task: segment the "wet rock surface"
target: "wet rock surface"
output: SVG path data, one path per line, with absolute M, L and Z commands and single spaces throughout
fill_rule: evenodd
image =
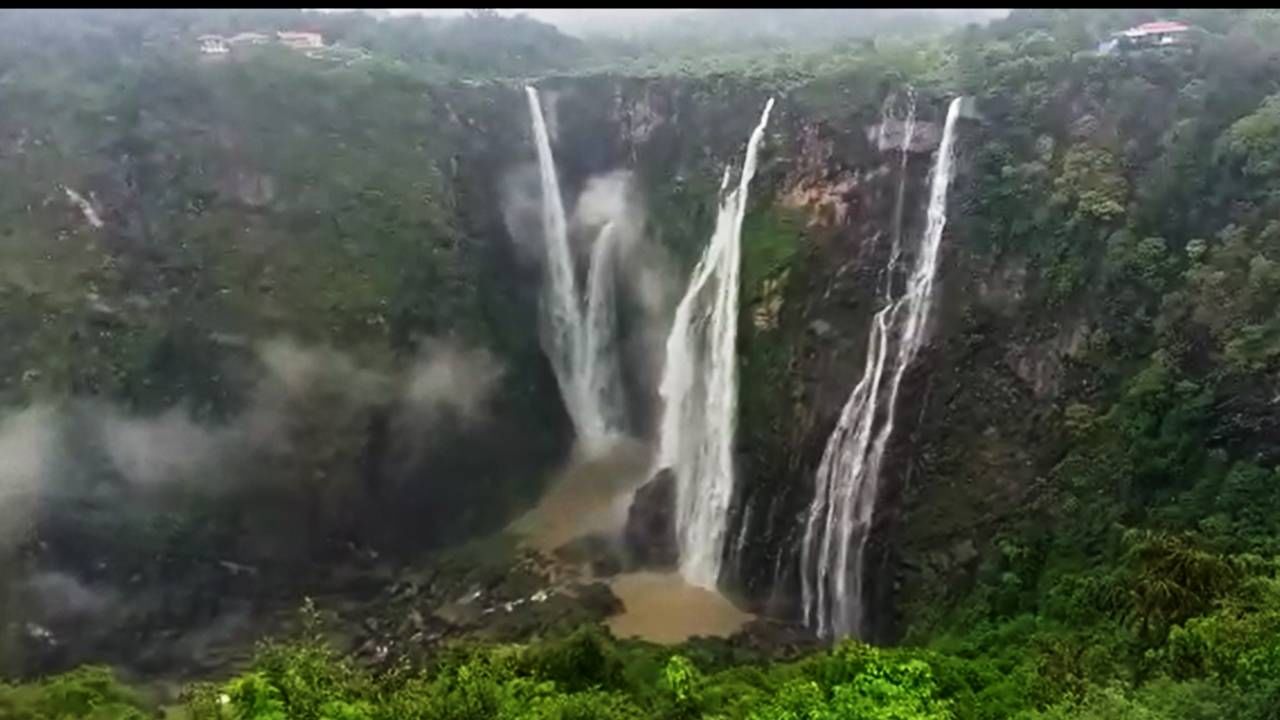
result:
M 637 491 L 629 511 L 624 532 L 624 540 L 632 565 L 636 567 L 662 569 L 674 567 L 678 559 L 674 513 L 676 489 L 674 472 L 664 469 Z
M 359 661 L 378 666 L 403 658 L 423 661 L 447 643 L 470 639 L 513 643 L 571 630 L 579 625 L 599 622 L 622 609 L 620 602 L 607 585 L 590 577 L 590 563 L 570 562 L 527 548 L 513 549 L 499 539 L 442 553 L 423 561 L 421 568 L 404 570 L 372 600 L 359 601 L 338 597 L 319 604 L 332 610 L 335 637 L 344 638 Z
M 734 647 L 751 650 L 756 653 L 779 660 L 793 659 L 820 648 L 825 644 L 800 623 L 784 622 L 766 618 L 760 618 L 751 621 L 744 626 L 741 632 L 729 638 L 728 642 Z

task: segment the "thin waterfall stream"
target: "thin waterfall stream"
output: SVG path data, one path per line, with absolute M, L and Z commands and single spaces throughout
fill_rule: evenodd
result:
M 852 392 L 827 443 L 815 479 L 815 495 L 809 509 L 801 551 L 803 620 L 823 637 L 860 635 L 864 624 L 864 558 L 879 489 L 885 450 L 892 432 L 900 383 L 923 343 L 925 326 L 930 312 L 942 234 L 945 227 L 947 194 L 953 174 L 956 126 L 962 99 L 956 97 L 949 105 L 942 136 L 931 173 L 926 225 L 905 290 L 895 300 L 892 281 L 902 252 L 897 231 L 884 277 L 885 303 L 872 319 L 863 374 Z M 902 145 L 903 173 L 915 123 L 912 99 Z M 899 185 L 899 208 L 903 195 Z

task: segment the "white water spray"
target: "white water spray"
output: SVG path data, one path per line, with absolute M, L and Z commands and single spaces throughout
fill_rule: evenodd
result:
M 681 573 L 688 583 L 714 590 L 719 577 L 724 550 L 727 517 L 734 487 L 732 444 L 735 429 L 737 394 L 736 341 L 737 336 L 741 230 L 746 210 L 748 187 L 756 170 L 758 150 L 774 101 L 770 99 L 749 139 L 737 189 L 727 194 L 729 169 L 722 178 L 720 203 L 714 232 L 692 274 L 690 284 L 678 306 L 666 347 L 666 357 L 659 391 L 663 401 L 657 469 L 669 468 L 676 476 L 676 523 Z
M 589 452 L 599 449 L 618 434 L 622 423 L 621 390 L 613 344 L 614 331 L 612 247 L 614 243 L 611 224 L 606 224 L 597 237 L 591 256 L 587 280 L 589 294 L 584 318 L 569 239 L 566 217 L 547 130 L 537 91 L 533 86 L 525 86 L 537 151 L 542 194 L 541 209 L 545 255 L 542 306 L 544 317 L 542 340 L 563 394 L 566 406 L 580 441 Z
M 851 394 L 828 441 L 815 480 L 815 495 L 810 507 L 801 554 L 802 597 L 805 622 L 823 636 L 842 637 L 861 633 L 863 622 L 864 555 L 875 508 L 885 448 L 893 430 L 896 401 L 903 376 L 923 343 L 925 326 L 931 306 L 941 238 L 946 222 L 947 191 L 953 174 L 955 127 L 961 100 L 956 97 L 949 106 L 942 137 L 931 174 L 926 226 L 910 277 L 902 295 L 893 299 L 892 286 L 900 251 L 896 234 L 885 276 L 886 303 L 872 320 L 863 375 Z M 911 116 L 903 146 L 905 156 L 915 121 Z

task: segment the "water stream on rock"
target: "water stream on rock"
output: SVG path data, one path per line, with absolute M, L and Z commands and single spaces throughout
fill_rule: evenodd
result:
M 961 99 L 956 97 L 949 106 L 930 181 L 926 227 L 904 293 L 893 298 L 893 279 L 902 250 L 896 231 L 885 275 L 885 303 L 872 319 L 863 374 L 851 394 L 826 445 L 815 480 L 815 495 L 809 510 L 801 553 L 803 620 L 823 637 L 861 634 L 864 616 L 863 598 L 864 556 L 875 508 L 885 450 L 894 426 L 895 407 L 902 378 L 923 343 L 925 326 L 930 311 L 942 232 L 946 223 L 947 192 L 953 173 L 955 130 Z M 914 127 L 914 100 L 902 145 L 904 165 Z
M 742 224 L 745 216 L 749 184 L 756 170 L 758 150 L 773 104 L 770 99 L 749 139 L 737 188 L 728 194 L 729 169 L 722 178 L 720 203 L 714 232 L 692 274 L 688 287 L 678 306 L 666 346 L 665 362 L 659 390 L 663 403 L 656 469 L 669 468 L 676 476 L 676 525 L 681 574 L 690 585 L 715 589 L 723 560 L 727 516 L 734 488 L 732 444 L 735 427 L 737 392 L 736 349 Z

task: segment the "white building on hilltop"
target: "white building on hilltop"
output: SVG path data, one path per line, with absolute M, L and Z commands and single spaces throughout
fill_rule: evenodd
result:
M 229 53 L 229 48 L 226 41 L 222 36 L 209 34 L 210 35 L 203 35 L 197 38 L 199 45 L 199 50 L 202 54 L 211 55 L 220 55 Z
M 296 49 L 312 49 L 324 47 L 323 36 L 319 33 L 305 32 L 276 32 L 277 41 L 287 46 Z
M 257 46 L 269 44 L 272 40 L 271 35 L 255 32 L 241 32 L 228 38 L 214 34 L 201 35 L 197 39 L 200 54 L 215 56 L 227 55 L 235 47 L 238 53 L 243 46 Z M 321 33 L 280 31 L 275 33 L 275 41 L 291 49 L 308 51 L 308 56 L 313 54 L 309 51 L 326 49 Z
M 270 42 L 270 37 L 266 34 L 254 32 L 241 32 L 227 39 L 228 44 L 233 46 L 242 45 L 261 45 Z
M 1098 49 L 1104 55 L 1116 50 L 1134 50 L 1181 45 L 1189 38 L 1188 34 L 1193 28 L 1185 24 L 1174 21 L 1156 21 L 1142 24 L 1126 30 L 1114 33 L 1111 39 L 1101 44 Z

